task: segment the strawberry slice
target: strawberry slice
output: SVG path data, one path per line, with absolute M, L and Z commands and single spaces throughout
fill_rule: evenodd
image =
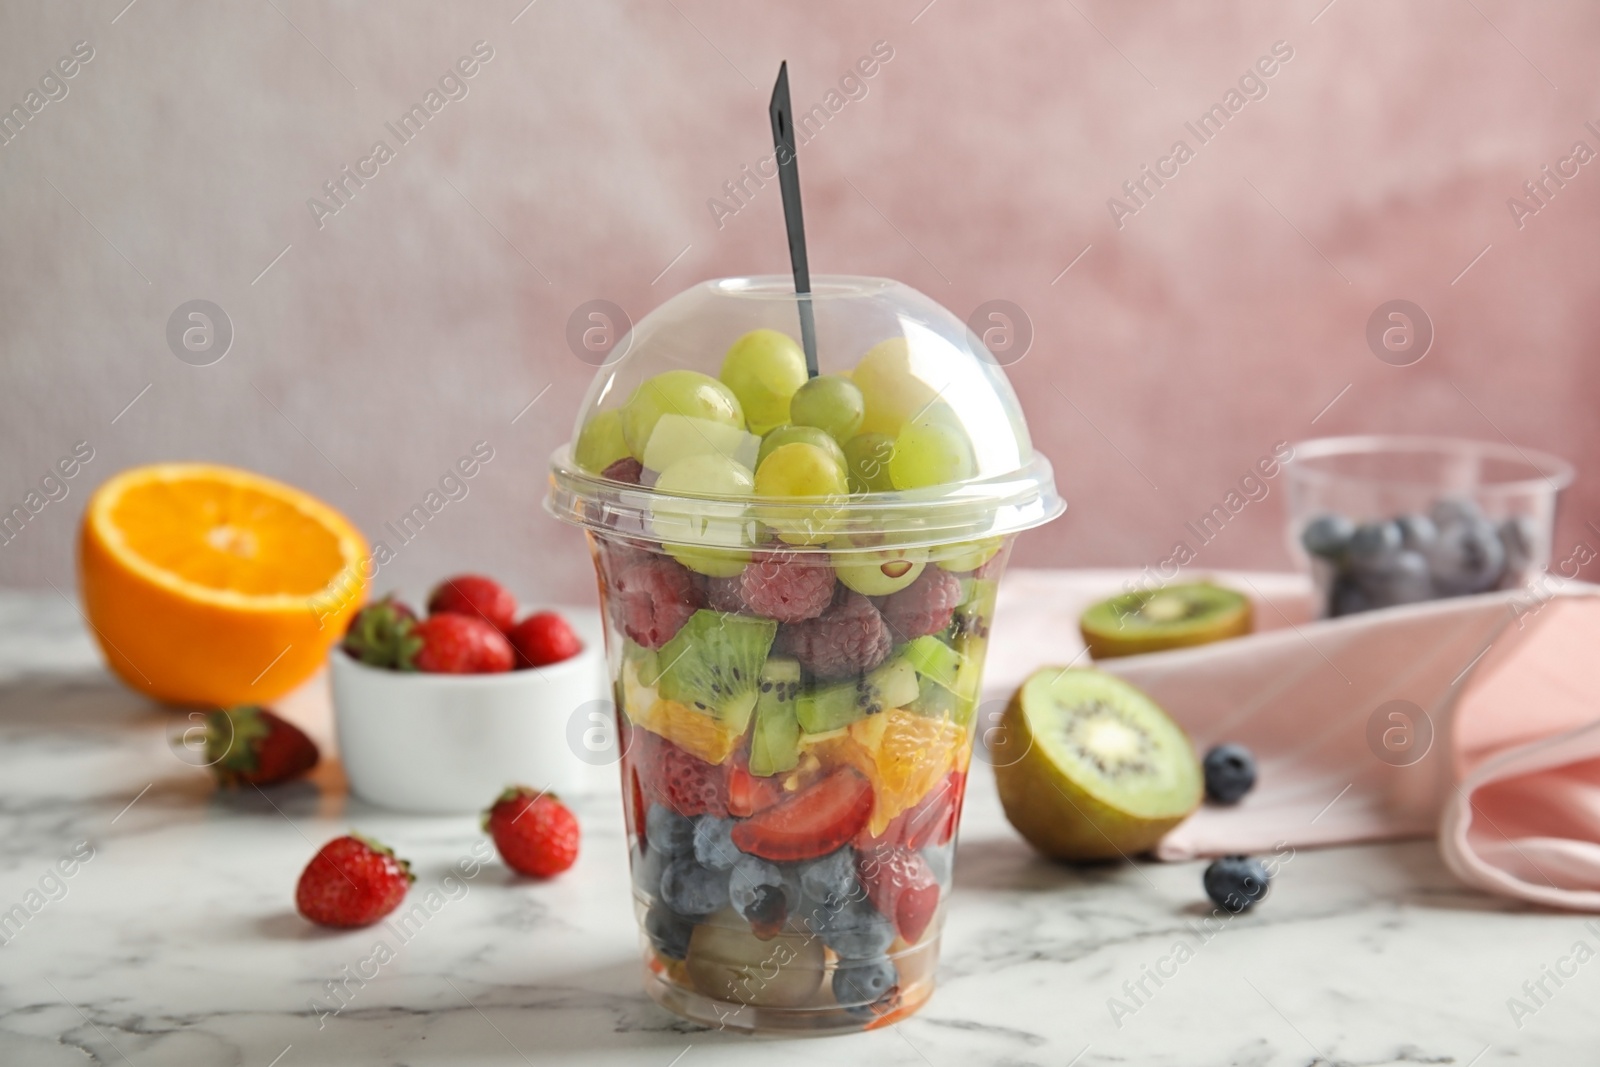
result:
M 892 918 L 901 937 L 909 943 L 915 944 L 931 922 L 939 901 L 939 886 L 930 868 L 920 853 L 899 844 L 859 853 L 857 861 L 858 874 L 874 907 L 882 914 Z
M 732 831 L 732 841 L 740 851 L 773 861 L 794 861 L 818 857 L 832 852 L 855 837 L 867 822 L 873 806 L 873 789 L 867 778 L 852 768 L 841 767 L 777 805 L 766 809 L 735 825 Z
M 784 798 L 784 792 L 780 784 L 772 778 L 752 775 L 744 765 L 736 764 L 729 770 L 728 787 L 728 814 L 735 817 L 744 818 L 775 805 Z

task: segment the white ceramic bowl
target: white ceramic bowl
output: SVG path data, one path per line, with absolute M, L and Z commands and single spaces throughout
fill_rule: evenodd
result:
M 341 757 L 352 793 L 376 805 L 408 812 L 442 814 L 473 813 L 485 810 L 508 784 L 523 784 L 560 793 L 590 789 L 593 769 L 572 749 L 568 733 L 575 713 L 583 705 L 606 698 L 602 645 L 596 637 L 584 633 L 585 649 L 572 659 L 537 669 L 484 675 L 451 675 L 392 671 L 365 666 L 335 647 L 329 659 L 332 699 Z

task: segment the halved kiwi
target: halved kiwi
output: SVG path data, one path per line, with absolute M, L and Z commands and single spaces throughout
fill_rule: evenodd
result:
M 1194 749 L 1184 731 L 1146 694 L 1119 678 L 1094 669 L 1044 668 L 1028 678 L 1007 707 L 991 749 L 1002 806 L 1009 821 L 1037 850 L 1056 859 L 1087 860 L 1127 857 L 1151 849 L 1165 833 L 1199 806 L 1204 780 Z
M 1123 594 L 1095 604 L 1080 616 L 1080 631 L 1092 657 L 1096 660 L 1204 644 L 1250 633 L 1252 626 L 1251 602 L 1239 592 L 1203 581 Z

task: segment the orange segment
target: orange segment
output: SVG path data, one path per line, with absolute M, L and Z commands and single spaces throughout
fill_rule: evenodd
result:
M 945 719 L 928 717 L 903 709 L 891 709 L 858 721 L 849 727 L 851 737 L 869 757 L 870 765 L 865 769 L 874 786 L 875 806 L 867 828 L 871 835 L 881 835 L 895 817 L 912 806 L 945 778 L 965 744 L 965 729 Z
M 623 669 L 623 707 L 631 722 L 662 737 L 695 756 L 712 764 L 720 764 L 727 760 L 742 739 L 742 732 L 736 732 L 718 718 L 678 702 L 660 698 L 655 687 L 646 686 L 639 678 L 636 663 L 625 661 Z
M 181 703 L 223 705 L 271 700 L 314 674 L 364 599 L 370 565 L 364 538 L 337 510 L 290 486 L 240 469 L 200 464 L 165 464 L 126 470 L 101 486 L 89 500 L 80 534 L 79 561 L 86 614 L 111 666 L 126 683 L 159 699 Z

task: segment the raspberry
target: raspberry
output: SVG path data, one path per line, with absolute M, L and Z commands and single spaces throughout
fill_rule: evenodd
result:
M 687 818 L 705 814 L 726 817 L 728 813 L 727 767 L 709 764 L 648 730 L 636 729 L 632 733 L 634 749 L 632 754 L 645 801 L 658 800 Z
M 725 613 L 746 613 L 748 609 L 740 591 L 741 580 L 739 576 L 727 578 L 709 578 L 706 583 L 708 605 L 714 610 Z
M 658 649 L 674 636 L 695 611 L 704 605 L 704 600 L 687 569 L 670 559 L 656 558 L 627 566 L 612 582 L 613 608 L 619 624 L 629 638 L 647 648 Z
M 653 560 L 657 557 L 641 547 L 638 542 L 620 538 L 595 537 L 594 544 L 600 563 L 601 572 L 610 579 L 619 575 L 628 567 L 635 563 L 648 562 Z
M 891 649 L 890 633 L 883 618 L 869 600 L 841 585 L 831 605 L 820 617 L 780 627 L 775 650 L 794 657 L 819 680 L 835 680 L 859 674 L 876 667 L 886 659 Z
M 936 567 L 927 567 L 911 585 L 887 598 L 883 606 L 883 618 L 897 641 L 903 642 L 942 631 L 950 624 L 954 611 L 961 599 L 961 582 L 948 572 Z
M 754 613 L 785 623 L 799 622 L 819 616 L 828 608 L 832 600 L 835 578 L 832 568 L 826 563 L 808 563 L 797 553 L 780 551 L 758 554 L 742 573 L 740 580 L 743 600 Z

